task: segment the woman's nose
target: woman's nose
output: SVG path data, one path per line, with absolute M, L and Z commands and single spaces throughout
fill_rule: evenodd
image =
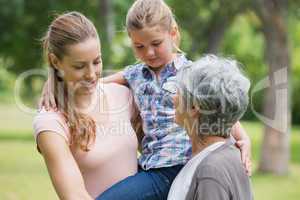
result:
M 93 65 L 89 65 L 87 68 L 85 75 L 86 78 L 89 79 L 94 79 L 94 78 L 96 75 L 96 71 Z

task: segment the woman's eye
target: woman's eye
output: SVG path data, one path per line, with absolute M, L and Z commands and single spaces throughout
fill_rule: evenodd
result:
M 79 70 L 84 68 L 84 65 L 75 65 L 73 66 L 74 68 Z
M 103 61 L 99 60 L 95 60 L 97 61 L 94 61 L 94 65 L 97 65 L 101 63 Z

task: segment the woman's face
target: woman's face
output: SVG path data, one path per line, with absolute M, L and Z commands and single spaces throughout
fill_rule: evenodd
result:
M 184 107 L 182 97 L 181 97 L 179 92 L 177 90 L 177 93 L 173 96 L 173 100 L 175 111 L 175 123 L 176 123 L 181 126 L 184 127 L 185 120 L 187 119 L 187 115 L 185 110 Z
M 70 90 L 76 91 L 77 94 L 88 94 L 93 92 L 96 88 L 97 84 L 102 68 L 102 63 L 100 45 L 99 39 L 95 38 L 90 38 L 86 40 L 77 44 L 71 45 L 66 47 L 66 55 L 64 55 L 62 59 L 58 61 L 56 66 L 60 73 L 64 76 L 62 77 Z
M 176 95 L 173 96 L 173 100 L 175 109 L 175 123 L 176 123 L 187 130 L 188 135 L 191 136 L 192 132 L 197 128 L 199 116 L 198 108 L 197 110 L 193 105 L 190 109 L 189 107 L 188 109 L 189 105 L 185 105 L 186 102 L 183 99 L 183 98 L 178 90 L 176 94 Z

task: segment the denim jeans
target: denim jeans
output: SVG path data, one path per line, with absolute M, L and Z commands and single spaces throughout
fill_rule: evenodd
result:
M 139 169 L 138 173 L 123 180 L 117 183 L 100 195 L 96 200 L 166 200 L 168 195 L 169 190 L 174 179 L 184 165 L 178 165 L 176 166 L 154 169 L 145 170 Z

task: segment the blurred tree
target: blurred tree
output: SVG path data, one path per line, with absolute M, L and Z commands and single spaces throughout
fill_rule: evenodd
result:
M 194 58 L 198 57 L 201 53 L 218 53 L 226 31 L 233 21 L 234 21 L 235 17 L 244 12 L 249 6 L 250 0 L 229 1 L 231 0 L 213 0 L 209 1 L 199 0 L 191 0 L 187 2 L 182 0 L 173 0 L 169 2 L 175 10 L 175 14 L 178 20 L 180 25 L 187 33 L 189 39 L 193 41 L 186 49 L 188 55 Z M 183 3 L 186 6 L 182 6 Z
M 267 65 L 269 69 L 269 75 L 271 82 L 271 86 L 264 95 L 265 95 L 264 111 L 266 116 L 270 119 L 274 120 L 272 125 L 266 121 L 264 140 L 262 147 L 262 155 L 259 170 L 271 172 L 278 174 L 284 174 L 288 172 L 289 149 L 289 136 L 290 116 L 289 93 L 284 94 L 276 99 L 276 90 L 274 74 L 283 68 L 287 69 L 286 77 L 282 74 L 278 76 L 276 81 L 283 82 L 280 87 L 288 89 L 289 71 L 289 53 L 288 40 L 285 21 L 285 14 L 287 6 L 287 1 L 281 0 L 257 0 L 253 1 L 241 0 L 237 1 L 215 0 L 210 1 L 192 0 L 185 2 L 178 0 L 173 0 L 171 2 L 176 11 L 176 15 L 180 23 L 190 38 L 191 42 L 187 49 L 188 54 L 194 58 L 202 53 L 218 53 L 225 33 L 227 29 L 238 15 L 245 14 L 245 11 L 252 11 L 257 15 L 258 21 L 258 26 L 257 34 L 262 33 L 266 47 L 264 52 Z M 236 47 L 238 42 L 233 42 Z M 279 125 L 279 129 L 273 127 Z
M 102 58 L 104 63 L 106 67 L 111 67 L 112 53 L 112 41 L 115 35 L 115 29 L 114 16 L 113 5 L 114 1 L 112 0 L 99 0 L 99 5 L 98 20 L 100 25 L 99 30 L 99 34 L 101 38 Z
M 91 8 L 92 2 L 97 0 L 90 0 L 88 4 L 83 0 L 79 1 L 65 0 L 46 0 L 42 1 L 22 0 L 0 0 L 0 28 L 1 32 L 0 37 L 0 56 L 5 67 L 8 71 L 17 75 L 30 69 L 39 68 L 43 65 L 43 59 L 40 39 L 47 30 L 47 28 L 55 13 L 59 14 L 68 10 L 77 10 L 85 14 L 89 12 L 91 15 L 93 10 Z M 27 78 L 26 84 L 31 92 L 31 80 Z
M 0 59 L 1 67 L 6 67 L 5 72 L 11 72 L 17 75 L 29 69 L 42 67 L 42 53 L 39 38 L 41 38 L 46 30 L 49 23 L 53 18 L 53 12 L 60 13 L 65 11 L 78 10 L 93 20 L 98 30 L 101 39 L 104 67 L 124 68 L 124 66 L 136 62 L 130 47 L 130 41 L 125 31 L 125 19 L 127 11 L 134 0 L 127 1 L 119 0 L 46 0 L 41 1 L 23 0 L 0 0 Z M 181 29 L 182 37 L 182 44 L 181 48 L 187 53 L 188 57 L 195 59 L 204 53 L 215 53 L 219 52 L 223 54 L 233 56 L 245 64 L 245 70 L 254 83 L 261 79 L 266 73 L 269 62 L 263 62 L 263 51 L 265 43 L 265 34 L 263 32 L 263 23 L 256 13 L 258 9 L 254 9 L 255 1 L 247 0 L 238 0 L 234 1 L 224 0 L 213 0 L 209 1 L 199 0 L 192 0 L 188 1 L 178 0 L 165 0 L 174 9 L 174 13 Z M 300 91 L 299 77 L 300 73 L 300 60 L 298 57 L 300 51 L 299 44 L 300 23 L 299 0 L 289 0 L 289 18 L 290 16 L 289 33 L 294 39 L 294 44 L 292 53 L 293 79 L 293 84 L 294 90 Z M 300 101 L 293 100 L 293 117 L 295 122 L 300 122 Z M 260 95 L 254 100 L 257 107 L 262 107 L 262 99 Z M 293 99 L 299 99 L 300 92 L 293 92 Z M 7 73 L 0 73 L 2 77 Z M 253 113 L 250 117 L 254 118 Z
M 288 172 L 289 150 L 290 122 L 290 104 L 289 83 L 290 61 L 288 38 L 286 25 L 287 7 L 287 1 L 279 0 L 255 0 L 255 10 L 261 21 L 261 26 L 265 41 L 265 58 L 269 68 L 269 77 L 270 85 L 267 89 L 264 101 L 264 113 L 267 118 L 272 120 L 272 123 L 268 122 L 265 122 L 265 132 L 262 146 L 261 157 L 259 165 L 259 170 L 265 172 L 271 172 L 277 174 L 285 174 Z

